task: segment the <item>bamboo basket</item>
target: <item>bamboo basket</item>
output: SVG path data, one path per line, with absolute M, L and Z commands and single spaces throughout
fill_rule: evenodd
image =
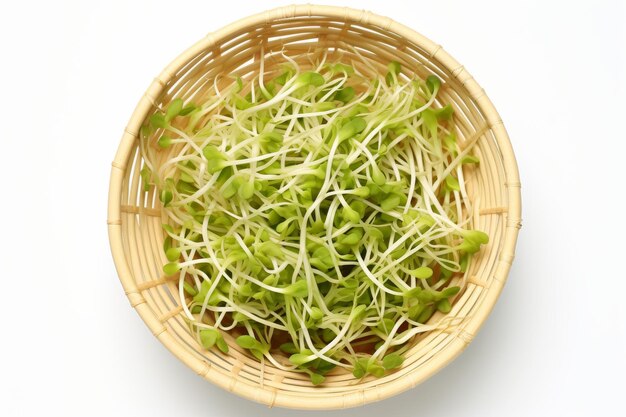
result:
M 387 398 L 416 386 L 449 363 L 467 347 L 491 311 L 504 285 L 513 259 L 521 212 L 520 182 L 513 151 L 501 119 L 483 90 L 465 69 L 439 46 L 412 30 L 390 19 L 364 11 L 328 6 L 298 5 L 274 9 L 236 22 L 205 37 L 173 61 L 152 83 L 138 104 L 124 132 L 112 166 L 108 205 L 108 228 L 112 253 L 120 279 L 130 303 L 156 337 L 175 355 L 200 376 L 231 392 L 266 405 L 305 409 L 333 409 L 357 406 Z M 192 100 L 202 96 L 218 74 L 229 74 L 235 70 L 242 74 L 255 72 L 263 51 L 267 66 L 272 64 L 272 52 L 296 53 L 325 51 L 347 56 L 353 48 L 381 69 L 391 60 L 399 60 L 405 72 L 423 77 L 434 73 L 443 80 L 441 98 L 454 107 L 460 142 L 476 139 L 475 152 L 482 162 L 466 180 L 474 203 L 480 207 L 476 227 L 488 233 L 491 241 L 475 259 L 468 274 L 467 286 L 454 303 L 449 326 L 416 339 L 401 369 L 383 377 L 357 380 L 350 374 L 341 372 L 329 375 L 325 384 L 317 387 L 311 385 L 306 375 L 282 371 L 267 363 L 262 371 L 259 362 L 245 353 L 226 335 L 231 351 L 226 355 L 216 350 L 207 351 L 200 346 L 184 321 L 177 291 L 177 282 L 164 277 L 161 269 L 165 259 L 161 249 L 163 240 L 160 204 L 154 189 L 147 192 L 142 191 L 139 172 L 143 164 L 138 149 L 139 129 L 146 119 L 175 96 Z

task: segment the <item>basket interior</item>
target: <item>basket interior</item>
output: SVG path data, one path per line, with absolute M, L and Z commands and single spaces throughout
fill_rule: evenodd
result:
M 166 80 L 158 81 L 159 94 L 147 97 L 152 103 L 151 110 L 140 120 L 136 120 L 136 127 L 161 105 L 167 105 L 173 96 L 199 102 L 217 79 L 235 73 L 245 77 L 257 73 L 263 56 L 266 71 L 285 60 L 282 54 L 290 56 L 306 53 L 315 58 L 326 52 L 329 61 L 341 60 L 350 63 L 359 54 L 382 72 L 390 60 L 400 61 L 405 74 L 423 77 L 436 73 L 444 82 L 439 98 L 454 107 L 459 142 L 466 143 L 477 139 L 474 152 L 481 160 L 480 165 L 465 172 L 468 190 L 479 209 L 473 226 L 488 233 L 491 241 L 472 262 L 465 289 L 457 298 L 450 313 L 443 317 L 439 312 L 430 320 L 438 321 L 445 317 L 446 325 L 415 340 L 401 369 L 382 378 L 367 377 L 359 381 L 346 372 L 337 371 L 328 375 L 325 385 L 313 388 L 306 375 L 282 371 L 267 363 L 263 366 L 237 346 L 229 335 L 225 336 L 231 348 L 227 356 L 216 350 L 207 351 L 200 346 L 184 320 L 176 282 L 163 276 L 162 267 L 166 261 L 162 249 L 163 235 L 160 205 L 154 187 L 148 192 L 143 191 L 139 172 L 143 165 L 136 139 L 130 147 L 121 183 L 120 225 L 123 254 L 130 276 L 121 278 L 133 305 L 142 304 L 141 315 L 155 333 L 173 352 L 206 378 L 225 388 L 266 404 L 310 408 L 335 408 L 369 402 L 414 386 L 454 358 L 469 342 L 489 311 L 502 286 L 501 274 L 496 271 L 506 231 L 506 214 L 509 206 L 504 159 L 493 128 L 458 75 L 462 69 L 450 68 L 437 60 L 436 54 L 402 36 L 374 23 L 334 17 L 312 16 L 278 18 L 243 26 L 216 39 L 209 37 L 165 72 Z

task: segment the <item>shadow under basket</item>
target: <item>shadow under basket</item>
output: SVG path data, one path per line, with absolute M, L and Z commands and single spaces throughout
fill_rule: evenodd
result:
M 505 283 L 514 254 L 521 213 L 520 182 L 513 151 L 501 119 L 489 99 L 467 71 L 438 45 L 393 20 L 364 11 L 326 6 L 300 5 L 276 9 L 241 20 L 207 36 L 178 57 L 156 78 L 140 101 L 124 133 L 112 166 L 108 206 L 108 228 L 112 253 L 120 279 L 130 302 L 153 333 L 170 351 L 200 376 L 227 390 L 265 405 L 305 409 L 333 409 L 357 406 L 387 398 L 414 387 L 445 366 L 465 349 L 490 313 Z M 262 58 L 266 67 L 279 63 L 281 55 L 321 54 L 346 58 L 356 52 L 376 67 L 385 68 L 391 60 L 399 61 L 405 73 L 423 78 L 435 73 L 442 81 L 441 100 L 454 107 L 459 142 L 475 140 L 474 152 L 482 161 L 466 179 L 469 193 L 478 210 L 475 227 L 489 234 L 490 241 L 474 259 L 466 276 L 467 284 L 448 315 L 450 325 L 415 339 L 401 368 L 380 378 L 367 377 L 359 380 L 346 371 L 332 372 L 322 386 L 313 386 L 306 374 L 283 371 L 266 362 L 263 369 L 259 361 L 242 350 L 229 335 L 224 335 L 231 349 L 228 354 L 202 348 L 185 321 L 178 293 L 178 282 L 163 275 L 164 256 L 161 206 L 154 187 L 145 193 L 141 185 L 140 170 L 143 162 L 139 150 L 139 132 L 146 119 L 174 97 L 195 101 L 211 89 L 215 79 L 235 72 L 244 76 L 257 70 Z

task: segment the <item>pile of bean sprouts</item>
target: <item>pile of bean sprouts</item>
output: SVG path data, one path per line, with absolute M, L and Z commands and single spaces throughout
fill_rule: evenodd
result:
M 234 336 L 237 344 L 255 357 L 281 369 L 307 373 L 315 386 L 324 383 L 325 375 L 337 366 L 349 370 L 358 378 L 368 375 L 379 377 L 401 366 L 413 337 L 437 327 L 429 321 L 436 312 L 449 313 L 471 258 L 488 240 L 486 233 L 471 229 L 473 213 L 463 174 L 479 163 L 469 146 L 457 143 L 453 108 L 438 101 L 441 82 L 435 75 L 424 80 L 404 75 L 398 62 L 390 62 L 387 74 L 359 69 L 357 65 L 322 60 L 306 68 L 286 56 L 286 63 L 270 72 L 261 71 L 245 80 L 236 77 L 224 88 L 216 80 L 212 91 L 200 102 L 190 103 L 177 98 L 151 116 L 142 130 L 141 148 L 144 164 L 141 174 L 146 191 L 155 186 L 166 218 L 164 229 L 165 274 L 178 278 L 180 297 L 188 323 L 204 348 L 228 351 L 225 334 Z

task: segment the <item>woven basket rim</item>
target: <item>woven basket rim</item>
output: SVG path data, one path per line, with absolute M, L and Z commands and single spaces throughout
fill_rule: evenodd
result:
M 514 256 L 516 243 L 521 221 L 521 199 L 519 174 L 510 140 L 497 111 L 480 86 L 464 68 L 438 45 L 406 26 L 368 11 L 344 7 L 309 5 L 293 5 L 269 10 L 237 21 L 209 34 L 181 54 L 158 75 L 148 89 L 132 115 L 123 135 L 112 165 L 108 204 L 108 228 L 111 250 L 119 278 L 130 302 L 153 333 L 175 356 L 200 375 L 221 387 L 246 398 L 271 406 L 306 409 L 331 409 L 351 407 L 387 398 L 412 388 L 443 368 L 462 352 L 482 325 L 492 310 L 504 285 Z M 437 359 L 400 379 L 395 379 L 384 386 L 371 388 L 375 390 L 366 394 L 363 389 L 356 389 L 341 396 L 323 396 L 304 398 L 297 393 L 278 390 L 238 382 L 237 376 L 229 375 L 192 355 L 188 352 L 168 333 L 166 328 L 138 290 L 123 249 L 121 206 L 122 185 L 131 154 L 142 124 L 160 94 L 174 76 L 190 59 L 203 50 L 219 47 L 221 41 L 234 33 L 251 26 L 270 25 L 275 19 L 313 17 L 331 18 L 364 26 L 373 25 L 403 37 L 428 52 L 431 60 L 436 60 L 460 81 L 487 122 L 502 156 L 508 201 L 505 230 L 498 261 L 498 279 L 494 279 L 482 304 L 455 340 L 436 353 Z

